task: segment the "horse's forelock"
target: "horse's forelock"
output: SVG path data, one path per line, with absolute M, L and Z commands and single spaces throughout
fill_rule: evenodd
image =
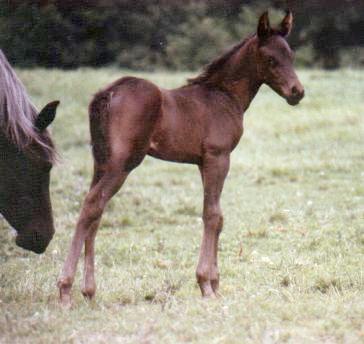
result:
M 0 128 L 8 138 L 12 142 L 20 149 L 26 151 L 29 146 L 35 143 L 41 146 L 46 153 L 46 160 L 54 161 L 54 149 L 52 143 L 47 143 L 38 133 L 33 124 L 38 113 L 28 96 L 24 86 L 13 70 L 0 48 Z

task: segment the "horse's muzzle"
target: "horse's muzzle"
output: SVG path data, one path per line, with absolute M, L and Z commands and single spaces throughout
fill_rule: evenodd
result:
M 37 232 L 33 232 L 29 234 L 25 233 L 22 233 L 18 234 L 15 241 L 17 245 L 18 246 L 22 248 L 27 250 L 32 251 L 38 254 L 44 253 L 49 244 L 52 239 L 54 230 L 52 233 L 53 234 L 45 236 Z

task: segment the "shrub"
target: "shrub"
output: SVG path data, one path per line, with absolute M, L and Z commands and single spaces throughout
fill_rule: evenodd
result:
M 169 66 L 175 69 L 187 69 L 194 70 L 209 62 L 232 42 L 232 37 L 216 19 L 207 17 L 201 19 L 197 16 L 193 16 L 188 22 L 182 24 L 178 33 L 168 36 L 168 40 L 167 53 Z
M 113 1 L 109 0 L 65 1 L 58 0 L 16 1 L 0 0 L 0 47 L 15 65 L 25 67 L 38 66 L 72 68 L 80 66 L 100 66 L 115 63 L 125 68 L 152 70 L 156 68 L 195 69 L 207 63 L 232 42 L 236 42 L 256 31 L 257 19 L 262 12 L 269 9 L 270 19 L 273 25 L 282 19 L 284 13 L 275 7 L 284 2 L 269 0 L 249 0 L 242 5 L 234 0 L 215 0 L 211 1 L 191 0 L 180 1 L 174 0 L 152 0 L 148 1 L 122 0 Z M 336 68 L 343 64 L 362 66 L 361 49 L 364 45 L 363 30 L 364 21 L 361 15 L 364 5 L 357 1 L 349 4 L 326 8 L 324 2 L 317 0 L 315 6 L 307 2 L 297 2 L 295 25 L 295 29 L 289 39 L 291 45 L 297 50 L 297 64 L 304 66 L 322 66 L 326 68 Z

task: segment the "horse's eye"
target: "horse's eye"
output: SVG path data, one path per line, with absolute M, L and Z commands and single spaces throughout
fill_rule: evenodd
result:
M 270 67 L 274 67 L 277 65 L 277 61 L 272 57 L 269 57 L 268 59 L 268 63 Z

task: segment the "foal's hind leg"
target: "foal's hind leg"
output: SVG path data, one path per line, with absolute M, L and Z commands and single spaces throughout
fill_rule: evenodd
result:
M 70 250 L 65 262 L 61 276 L 58 281 L 58 285 L 60 292 L 60 300 L 63 305 L 69 306 L 71 301 L 71 290 L 80 254 L 85 240 L 92 240 L 92 245 L 102 214 L 107 203 L 114 194 L 118 191 L 128 175 L 128 172 L 122 171 L 120 166 L 115 165 L 103 175 L 97 184 L 92 187 L 87 195 L 83 205 L 74 236 L 72 241 Z M 90 264 L 90 259 L 87 263 Z
M 197 280 L 204 297 L 212 297 L 216 296 L 219 284 L 219 274 L 217 261 L 218 241 L 219 235 L 222 229 L 223 223 L 223 218 L 220 206 L 220 197 L 225 179 L 229 168 L 229 155 L 217 155 L 207 154 L 203 160 L 203 164 L 200 168 L 203 183 L 204 193 L 204 203 L 203 214 L 204 230 L 199 260 L 196 272 Z
M 96 233 L 102 214 L 107 203 L 111 198 L 120 188 L 130 172 L 142 162 L 149 148 L 150 138 L 160 109 L 157 106 L 155 112 L 144 113 L 141 109 L 134 105 L 134 111 L 130 111 L 119 109 L 120 115 L 114 114 L 114 120 L 110 125 L 110 156 L 105 163 L 99 166 L 95 161 L 96 166 L 95 171 L 101 171 L 99 177 L 94 176 L 94 182 L 85 200 L 71 245 L 70 251 L 66 259 L 61 276 L 58 282 L 61 303 L 68 306 L 71 301 L 71 289 L 83 244 L 85 243 L 85 271 L 83 291 L 85 296 L 91 298 L 95 293 L 94 270 L 94 242 Z
M 90 227 L 89 233 L 85 240 L 85 247 L 84 270 L 84 277 L 82 289 L 82 293 L 86 298 L 91 299 L 94 295 L 96 291 L 96 285 L 94 275 L 94 267 L 95 263 L 94 260 L 95 256 L 94 251 L 95 243 L 95 239 L 99 223 L 96 223 L 91 229 Z M 95 167 L 93 180 L 91 184 L 91 188 L 95 186 L 98 182 L 102 176 L 103 172 L 98 170 L 96 165 Z
M 95 256 L 95 239 L 99 223 L 94 228 L 90 230 L 90 232 L 85 241 L 85 247 L 84 270 L 84 276 L 82 289 L 82 293 L 84 297 L 90 300 L 94 297 L 96 290 L 96 286 L 94 274 Z
M 85 246 L 84 269 L 84 274 L 82 290 L 82 294 L 88 299 L 92 299 L 95 294 L 96 290 L 96 286 L 94 274 L 95 256 L 95 240 L 97 232 L 101 218 L 101 214 L 99 219 L 94 222 L 88 229 L 88 233 L 85 239 Z M 101 173 L 97 171 L 97 167 L 95 167 L 95 170 L 92 184 L 91 189 L 96 186 L 101 177 L 102 171 Z M 121 175 L 120 185 L 119 190 L 128 175 L 128 172 L 122 172 Z M 110 199 L 113 198 L 111 194 Z M 123 163 L 120 164 L 123 165 Z

